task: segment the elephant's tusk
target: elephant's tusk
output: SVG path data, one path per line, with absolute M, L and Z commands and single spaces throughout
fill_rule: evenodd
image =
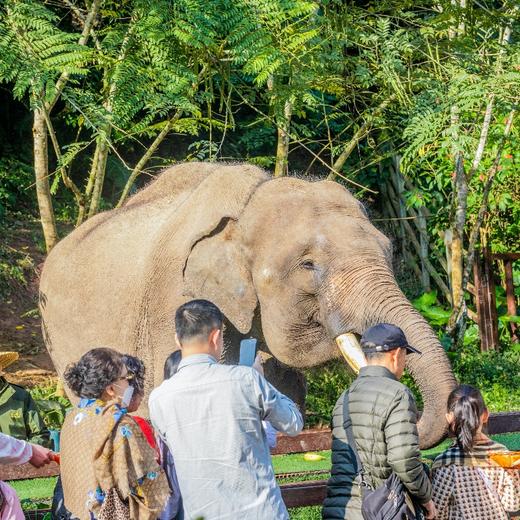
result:
M 349 365 L 354 371 L 357 374 L 361 368 L 367 365 L 367 361 L 359 343 L 355 335 L 351 333 L 346 333 L 337 337 L 336 340 L 337 345 L 343 356 Z

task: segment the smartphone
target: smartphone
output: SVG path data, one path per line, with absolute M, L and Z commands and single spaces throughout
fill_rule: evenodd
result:
M 245 339 L 240 342 L 240 350 L 239 365 L 248 366 L 252 366 L 256 358 L 257 350 L 257 340 L 253 338 Z

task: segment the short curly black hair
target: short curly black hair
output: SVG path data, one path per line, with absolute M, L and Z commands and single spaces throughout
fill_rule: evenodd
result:
M 115 382 L 120 377 L 124 370 L 125 366 L 122 354 L 115 350 L 110 348 L 93 348 L 82 356 L 77 363 L 70 364 L 66 369 L 64 375 L 65 381 L 71 390 L 80 398 L 92 398 L 99 399 L 108 385 Z
M 126 366 L 128 371 L 133 377 L 129 380 L 129 384 L 133 387 L 136 393 L 143 395 L 144 393 L 145 371 L 145 366 L 143 362 L 138 358 L 129 354 L 125 354 L 123 357 L 123 361 Z

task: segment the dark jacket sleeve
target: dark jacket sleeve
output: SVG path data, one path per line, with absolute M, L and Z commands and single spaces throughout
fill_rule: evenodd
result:
M 28 392 L 27 392 L 24 409 L 24 419 L 26 427 L 27 436 L 27 440 L 32 443 L 44 446 L 49 448 L 51 447 L 50 434 L 41 417 L 34 401 Z
M 427 503 L 431 498 L 431 484 L 420 458 L 419 441 L 417 427 L 417 411 L 414 399 L 410 391 L 406 389 L 396 395 L 396 399 L 392 402 L 385 426 L 385 434 L 387 449 L 387 457 L 388 463 L 392 469 L 401 480 L 410 493 L 422 504 Z

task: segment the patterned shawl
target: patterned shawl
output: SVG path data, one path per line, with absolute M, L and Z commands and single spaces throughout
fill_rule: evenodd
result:
M 158 464 L 155 451 L 151 448 L 139 427 L 125 411 L 116 404 L 92 400 L 82 400 L 79 405 L 73 409 L 66 419 L 63 430 L 62 469 L 66 506 L 80 518 L 88 518 L 89 511 L 98 514 L 106 496 L 115 489 L 122 500 L 127 501 L 130 511 L 130 518 L 137 520 L 150 520 L 158 517 L 165 504 L 170 492 L 165 474 Z

